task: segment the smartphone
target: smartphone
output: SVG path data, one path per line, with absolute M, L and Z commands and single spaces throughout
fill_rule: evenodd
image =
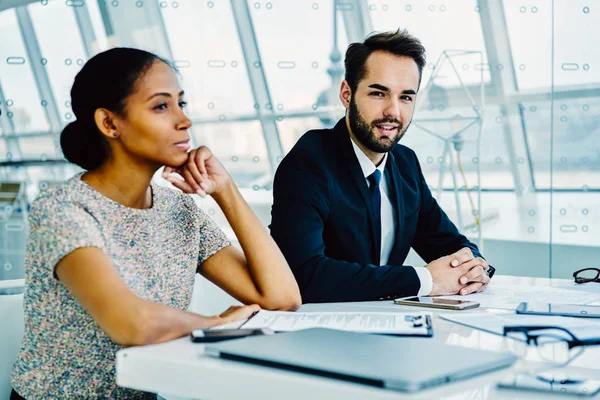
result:
M 593 396 L 600 391 L 600 381 L 596 380 L 576 379 L 570 379 L 564 376 L 557 379 L 540 375 L 524 374 L 517 374 L 509 378 L 496 383 L 498 387 L 541 392 L 547 392 L 558 393 L 581 396 Z
M 600 306 L 579 305 L 565 304 L 531 303 L 533 302 L 522 302 L 517 308 L 517 313 L 520 314 L 549 315 L 553 315 L 590 318 L 600 318 Z
M 269 329 L 234 329 L 212 330 L 198 330 L 200 329 L 191 331 L 191 340 L 194 342 L 200 342 L 204 343 L 209 342 L 216 342 L 221 341 L 241 338 L 249 336 L 266 335 L 275 333 Z
M 433 297 L 419 297 L 415 296 L 413 297 L 399 298 L 394 300 L 394 304 L 404 305 L 428 307 L 458 310 L 465 310 L 479 307 L 480 303 L 472 301 L 460 300 L 441 299 Z

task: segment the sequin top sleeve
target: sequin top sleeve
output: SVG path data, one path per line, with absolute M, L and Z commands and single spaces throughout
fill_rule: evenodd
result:
M 41 246 L 39 253 L 43 258 L 38 265 L 52 269 L 52 274 L 56 279 L 55 268 L 63 258 L 79 248 L 90 247 L 96 247 L 104 250 L 105 242 L 98 223 L 91 214 L 87 213 L 84 208 L 80 207 L 68 201 L 61 201 L 54 197 L 45 197 L 35 202 L 30 213 L 30 242 Z
M 231 243 L 221 228 L 199 207 L 195 203 L 193 199 L 189 196 L 185 196 L 185 203 L 188 209 L 192 211 L 195 214 L 197 226 L 200 234 L 200 243 L 198 261 L 198 268 L 200 268 L 203 262 L 222 249 L 231 245 Z

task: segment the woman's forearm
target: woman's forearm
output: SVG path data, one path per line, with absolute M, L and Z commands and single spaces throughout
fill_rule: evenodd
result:
M 249 271 L 258 292 L 267 304 L 271 304 L 272 308 L 297 309 L 301 303 L 300 293 L 294 277 L 285 259 L 277 245 L 242 196 L 235 184 L 230 181 L 225 188 L 213 196 L 225 215 L 235 233 L 245 255 Z
M 137 318 L 133 319 L 134 324 L 129 324 L 129 330 L 123 330 L 119 333 L 115 332 L 111 332 L 114 340 L 118 343 L 125 346 L 135 346 L 161 343 L 187 335 L 194 329 L 207 329 L 226 322 L 217 316 L 208 317 L 156 303 L 146 302 L 142 300 L 138 307 Z M 127 326 L 121 325 L 124 329 Z
M 156 303 L 147 303 L 144 319 L 144 324 L 146 328 L 141 334 L 142 344 L 152 344 L 164 342 L 187 335 L 194 329 L 207 329 L 213 327 L 221 323 L 219 316 L 208 317 Z

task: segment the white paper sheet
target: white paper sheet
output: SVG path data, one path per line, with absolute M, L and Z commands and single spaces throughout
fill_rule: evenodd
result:
M 416 312 L 412 313 L 372 312 L 286 312 L 261 310 L 261 311 L 239 327 L 251 329 L 269 328 L 275 331 L 292 331 L 317 327 L 350 331 L 372 333 L 428 335 L 428 328 L 424 318 L 431 313 Z M 413 318 L 419 318 L 417 324 L 413 323 Z
M 439 298 L 473 301 L 479 302 L 481 307 L 508 309 L 515 310 L 521 302 L 551 303 L 566 304 L 578 304 L 585 305 L 600 301 L 600 293 L 594 293 L 560 288 L 507 284 L 497 284 L 492 282 L 485 292 L 472 294 L 465 296 L 456 295 L 454 296 L 442 296 Z

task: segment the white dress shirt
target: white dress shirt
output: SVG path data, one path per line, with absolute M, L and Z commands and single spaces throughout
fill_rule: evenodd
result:
M 377 169 L 380 171 L 382 176 L 380 185 L 381 199 L 381 237 L 380 260 L 380 265 L 387 265 L 395 240 L 396 227 L 394 215 L 395 210 L 389 197 L 389 190 L 385 176 L 385 165 L 387 161 L 388 154 L 386 153 L 378 168 L 356 144 L 353 140 L 351 140 L 353 148 L 368 186 L 371 186 L 367 178 Z M 413 267 L 418 275 L 421 284 L 417 296 L 426 296 L 431 292 L 433 283 L 431 273 L 424 267 Z

